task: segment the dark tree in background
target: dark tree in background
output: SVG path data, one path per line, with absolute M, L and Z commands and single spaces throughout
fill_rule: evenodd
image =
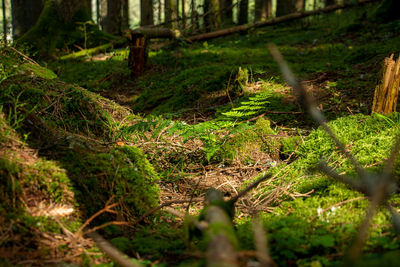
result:
M 271 16 L 272 12 L 272 0 L 255 0 L 255 11 L 254 15 L 255 17 L 255 21 L 265 20 L 267 18 Z
M 121 13 L 122 19 L 122 26 L 121 24 L 122 30 L 130 29 L 129 28 L 130 25 L 129 20 L 130 16 L 129 15 L 129 0 L 122 0 L 122 15 Z
M 140 7 L 141 13 L 140 11 L 141 16 L 141 20 L 140 24 L 141 26 L 152 25 L 154 24 L 153 9 L 153 5 L 152 1 L 146 0 L 141 0 L 140 3 Z
M 336 0 L 325 0 L 325 6 L 329 6 L 334 5 L 336 4 Z
M 2 21 L 3 25 L 3 33 L 4 43 L 7 43 L 7 26 L 6 11 L 6 7 L 5 0 L 2 0 L 2 9 L 3 23 Z
M 203 10 L 204 14 L 204 26 L 207 32 L 208 31 L 209 31 L 219 28 L 220 24 L 220 19 L 218 11 L 219 9 L 219 5 L 218 0 L 204 0 Z
M 248 0 L 241 0 L 239 4 L 238 20 L 238 24 L 240 25 L 247 24 L 248 22 Z
M 231 0 L 219 0 L 220 9 L 221 13 L 221 17 L 222 25 L 232 25 L 233 23 L 233 14 L 232 9 L 233 1 Z
M 120 0 L 108 0 L 107 3 L 107 9 L 106 16 L 103 18 L 102 23 L 102 27 L 105 32 L 116 35 L 120 35 L 122 32 L 122 4 Z
M 39 17 L 42 10 L 44 4 L 43 0 L 11 0 L 12 18 L 13 39 L 17 39 L 25 33 L 32 27 L 34 26 Z
M 296 12 L 296 8 L 297 0 L 277 0 L 276 15 L 277 17 L 287 15 Z
M 91 18 L 87 4 L 87 1 L 77 0 L 46 0 L 44 6 L 36 23 L 32 28 L 16 40 L 16 45 L 25 45 L 34 51 L 39 51 L 43 57 L 51 57 L 57 49 L 68 49 L 77 45 L 83 47 L 86 45 L 90 47 L 109 42 L 116 38 L 99 30 L 96 25 L 86 24 Z
M 177 15 L 176 10 L 177 12 L 177 0 L 165 0 L 164 6 L 164 10 L 166 26 L 169 27 L 176 28 L 176 23 Z

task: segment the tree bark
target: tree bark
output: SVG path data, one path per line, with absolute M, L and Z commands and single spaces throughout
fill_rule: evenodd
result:
M 255 5 L 255 21 L 258 21 L 265 20 L 270 17 L 271 17 L 272 11 L 272 0 L 256 0 Z
M 6 5 L 5 0 L 2 0 L 2 8 L 3 24 L 3 32 L 4 44 L 7 44 L 7 27 L 6 10 Z
M 248 22 L 248 0 L 241 0 L 239 4 L 238 20 L 238 24 L 241 25 L 247 24 Z
M 172 28 L 176 28 L 176 24 L 177 14 L 176 12 L 177 0 L 165 0 L 164 13 L 165 11 L 165 20 L 166 26 Z
M 279 0 L 277 1 L 276 16 L 278 17 L 290 14 L 296 12 L 296 6 L 297 0 Z
M 221 19 L 222 25 L 232 25 L 233 23 L 233 14 L 232 9 L 233 1 L 231 0 L 219 0 L 219 2 L 221 13 Z
M 34 26 L 36 22 L 39 17 L 43 7 L 43 0 L 11 0 L 12 16 L 12 23 L 13 35 L 14 39 L 18 38 L 28 31 L 30 28 Z
M 83 31 L 82 23 L 86 22 L 91 20 L 86 5 L 86 1 L 76 0 L 65 0 L 61 1 L 55 0 L 46 0 L 41 13 L 35 25 L 30 29 L 26 33 L 16 40 L 16 45 L 23 45 L 27 44 L 32 52 L 41 52 L 41 56 L 52 57 L 56 49 L 72 48 L 74 44 L 83 47 L 86 43 L 90 48 L 101 44 L 108 43 L 113 40 L 112 36 L 106 34 L 98 29 L 96 25 L 86 24 Z
M 297 11 L 301 11 L 305 10 L 305 0 L 297 0 L 296 3 L 296 7 Z
M 153 6 L 153 5 L 152 1 L 146 0 L 142 0 L 140 1 L 141 7 L 141 21 L 140 25 L 143 26 L 150 25 L 154 25 Z
M 122 0 L 122 26 L 121 24 L 122 30 L 125 30 L 130 28 L 129 17 L 130 19 L 129 12 L 129 0 Z
M 122 21 L 121 11 L 122 7 L 121 0 L 108 0 L 107 3 L 107 11 L 106 16 L 103 20 L 102 22 L 103 30 L 108 33 L 116 35 L 120 35 L 122 32 L 122 27 L 121 29 Z
M 218 0 L 205 0 L 204 3 L 203 9 L 204 15 L 204 24 L 206 31 L 210 31 L 219 28 L 220 24 L 220 14 L 218 13 L 219 9 L 219 5 Z

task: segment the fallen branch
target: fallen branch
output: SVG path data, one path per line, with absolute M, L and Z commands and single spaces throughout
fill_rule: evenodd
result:
M 112 245 L 105 239 L 101 236 L 95 232 L 93 232 L 88 234 L 89 237 L 93 239 L 98 247 L 111 259 L 116 263 L 122 267 L 142 267 L 142 265 L 134 263 L 129 257 L 121 252 Z
M 248 25 L 242 25 L 216 31 L 197 35 L 186 38 L 186 41 L 191 42 L 201 41 L 214 38 L 225 36 L 235 33 L 249 30 L 253 28 L 257 28 L 261 27 L 274 25 L 299 19 L 323 13 L 329 13 L 340 9 L 344 9 L 354 7 L 360 5 L 374 2 L 378 2 L 380 0 L 360 0 L 356 3 L 346 3 L 334 5 L 319 9 L 310 11 L 299 12 L 293 13 L 288 15 L 270 19 L 265 21 L 258 22 Z

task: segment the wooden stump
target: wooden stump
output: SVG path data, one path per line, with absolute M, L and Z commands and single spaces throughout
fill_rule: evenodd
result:
M 128 37 L 130 44 L 129 43 L 130 49 L 130 51 L 128 61 L 129 68 L 131 69 L 131 73 L 132 77 L 136 77 L 140 75 L 144 72 L 147 59 L 147 42 L 146 38 L 143 34 L 139 33 L 131 33 Z
M 373 103 L 372 112 L 384 114 L 390 114 L 396 111 L 397 102 L 399 90 L 400 80 L 400 57 L 396 60 L 393 59 L 395 55 L 391 54 L 390 58 L 386 58 L 381 73 L 382 77 L 380 83 L 376 86 Z

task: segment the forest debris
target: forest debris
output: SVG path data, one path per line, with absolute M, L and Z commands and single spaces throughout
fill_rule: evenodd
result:
M 389 58 L 385 58 L 384 64 L 381 73 L 382 77 L 380 83 L 376 86 L 373 103 L 372 112 L 384 114 L 390 114 L 396 111 L 396 108 L 399 90 L 400 80 L 400 57 L 396 60 L 394 60 L 394 53 Z

